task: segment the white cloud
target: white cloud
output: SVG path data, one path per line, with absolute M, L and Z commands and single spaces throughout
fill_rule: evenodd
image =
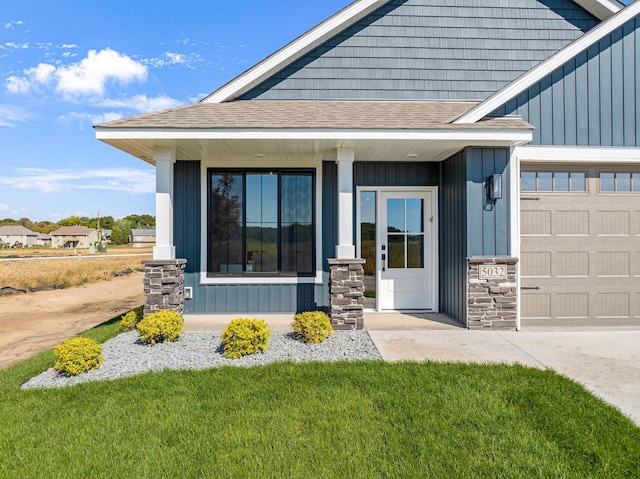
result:
M 148 98 L 146 95 L 142 94 L 127 98 L 119 99 L 104 99 L 97 103 L 96 106 L 107 108 L 124 108 L 132 110 L 142 113 L 172 108 L 182 105 L 183 103 L 177 100 L 164 95 L 161 95 L 154 98 Z
M 29 119 L 29 115 L 15 106 L 7 105 L 0 104 L 0 127 L 13 127 L 17 123 L 25 122 Z
M 70 117 L 76 119 L 82 120 L 86 120 L 90 121 L 92 125 L 97 125 L 108 122 L 116 120 L 124 117 L 126 115 L 122 112 L 107 112 L 100 114 L 95 114 L 75 112 L 71 112 L 68 116 L 62 116 L 58 119 L 64 121 Z
M 5 203 L 0 203 L 0 211 L 7 211 L 9 210 L 9 206 Z
M 28 49 L 30 45 L 29 43 L 20 43 L 10 42 L 6 42 L 2 45 L 7 49 L 12 49 L 16 50 L 23 49 Z
M 58 81 L 56 89 L 66 95 L 72 96 L 90 94 L 103 95 L 105 90 L 105 84 L 112 79 L 126 85 L 136 80 L 142 81 L 147 79 L 147 67 L 125 55 L 108 48 L 98 52 L 94 50 L 89 51 L 87 57 L 75 64 L 65 67 L 58 67 L 56 73 Z
M 79 62 L 64 66 L 41 63 L 37 67 L 25 69 L 22 76 L 10 76 L 6 81 L 6 88 L 12 93 L 26 93 L 37 87 L 53 84 L 55 89 L 69 99 L 90 96 L 104 96 L 106 85 L 111 81 L 127 84 L 136 81 L 144 81 L 147 77 L 147 67 L 125 55 L 108 48 L 99 51 L 93 50 L 89 51 L 86 57 Z
M 165 52 L 164 56 L 157 58 L 150 58 L 142 61 L 142 62 L 155 68 L 160 68 L 173 65 L 182 65 L 192 69 L 192 64 L 202 60 L 198 54 L 182 54 L 171 52 Z
M 16 20 L 18 21 L 12 21 L 4 23 L 3 24 L 4 28 L 7 29 L 11 29 L 15 27 L 15 26 L 19 26 L 25 24 L 25 22 L 21 20 Z
M 117 191 L 138 194 L 146 194 L 155 192 L 155 174 L 153 170 L 126 168 L 120 169 L 116 168 L 88 169 L 64 169 L 48 170 L 37 168 L 25 168 L 15 170 L 16 174 L 12 176 L 3 175 L 0 179 L 0 184 L 19 189 L 49 193 L 59 193 L 74 190 L 102 190 Z

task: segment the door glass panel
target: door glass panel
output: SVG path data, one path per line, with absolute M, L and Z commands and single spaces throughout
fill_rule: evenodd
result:
M 246 175 L 246 213 L 247 217 L 246 240 L 246 272 L 276 272 L 278 261 L 278 208 L 277 204 L 278 198 L 278 176 L 268 173 L 251 173 Z
M 571 191 L 576 192 L 582 192 L 586 191 L 586 176 L 584 172 L 571 172 Z
M 209 271 L 217 273 L 242 273 L 243 267 L 243 253 L 242 249 L 243 235 L 243 175 L 229 174 L 223 175 L 212 175 L 211 180 L 211 221 Z
M 398 232 L 405 232 L 405 199 L 387 199 L 387 229 L 389 233 Z
M 614 173 L 600 173 L 600 192 L 611 192 L 615 191 L 614 188 Z
M 554 175 L 554 191 L 559 192 L 569 192 L 569 172 L 556 172 Z
M 553 191 L 553 174 L 550 172 L 538 172 L 538 191 L 544 191 L 549 192 Z
M 633 192 L 640 192 L 640 173 L 634 173 L 632 174 L 633 180 Z
M 364 303 L 364 307 L 368 309 L 375 309 L 376 305 L 376 280 L 377 258 L 376 223 L 376 192 L 370 191 L 363 191 L 360 195 L 360 252 L 361 258 L 365 259 L 364 270 L 365 296 Z
M 389 269 L 405 268 L 405 235 L 388 235 L 388 253 L 387 264 Z
M 631 192 L 631 173 L 617 173 L 616 178 L 617 186 L 616 191 L 621 192 Z
M 522 178 L 522 191 L 536 191 L 536 172 L 522 172 L 521 176 Z
M 407 235 L 408 242 L 407 251 L 407 268 L 424 268 L 424 235 Z
M 424 224 L 423 203 L 423 199 L 406 199 L 406 210 L 407 233 L 420 233 L 424 232 Z

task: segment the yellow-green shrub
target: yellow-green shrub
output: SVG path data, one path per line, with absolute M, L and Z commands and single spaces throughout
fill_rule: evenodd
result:
M 154 344 L 166 341 L 173 341 L 177 339 L 183 331 L 184 325 L 183 319 L 175 310 L 164 310 L 151 313 L 147 315 L 136 325 L 139 335 L 139 339 L 143 342 L 149 344 Z
M 238 360 L 241 356 L 253 354 L 261 350 L 266 351 L 271 332 L 265 321 L 258 319 L 237 318 L 231 321 L 222 333 L 222 341 L 225 357 Z
M 297 334 L 298 338 L 307 343 L 315 344 L 325 341 L 328 336 L 333 332 L 333 329 L 329 317 L 324 313 L 320 311 L 316 311 L 312 312 L 305 312 L 295 315 L 292 324 L 293 328 Z
M 126 332 L 134 330 L 139 321 L 142 319 L 134 309 L 124 315 L 121 320 L 119 324 L 120 329 L 122 332 Z
M 98 368 L 103 360 L 101 345 L 96 341 L 92 339 L 80 337 L 74 337 L 54 347 L 54 352 L 57 358 L 54 367 L 58 371 L 63 374 L 69 376 L 75 376 L 87 371 Z

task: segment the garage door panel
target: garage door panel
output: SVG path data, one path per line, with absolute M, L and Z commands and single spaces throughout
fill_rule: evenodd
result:
M 590 229 L 590 219 L 588 211 L 570 210 L 566 210 L 564 211 L 555 211 L 552 215 L 552 231 L 554 235 L 571 236 L 588 236 Z
M 599 194 L 598 185 L 599 167 L 589 165 L 571 166 L 587 173 L 587 192 L 527 192 L 521 194 L 521 318 L 533 320 L 525 324 L 563 325 L 598 324 L 640 324 L 640 194 Z M 548 165 L 538 171 L 550 171 Z M 522 165 L 523 172 L 529 165 Z

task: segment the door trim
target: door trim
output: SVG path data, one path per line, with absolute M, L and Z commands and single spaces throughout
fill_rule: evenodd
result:
M 379 238 L 379 232 L 377 228 L 381 220 L 380 193 L 406 192 L 410 193 L 423 192 L 428 192 L 432 194 L 432 212 L 433 220 L 430 239 L 432 247 L 430 252 L 432 268 L 429 278 L 431 285 L 431 292 L 433 300 L 433 305 L 432 309 L 426 310 L 397 310 L 397 312 L 420 311 L 439 312 L 439 198 L 438 193 L 440 189 L 436 186 L 422 186 L 418 187 L 412 186 L 405 187 L 399 186 L 356 186 L 356 197 L 354 202 L 356 206 L 355 222 L 354 226 L 356 231 L 356 253 L 357 257 L 361 258 L 361 235 L 359 226 L 361 218 L 360 203 L 360 195 L 362 191 L 371 191 L 376 193 L 376 237 Z M 376 289 L 379 290 L 380 284 L 380 267 L 376 264 Z M 378 300 L 376 296 L 376 307 L 375 311 L 379 311 Z M 384 310 L 384 312 L 396 312 L 395 310 Z

